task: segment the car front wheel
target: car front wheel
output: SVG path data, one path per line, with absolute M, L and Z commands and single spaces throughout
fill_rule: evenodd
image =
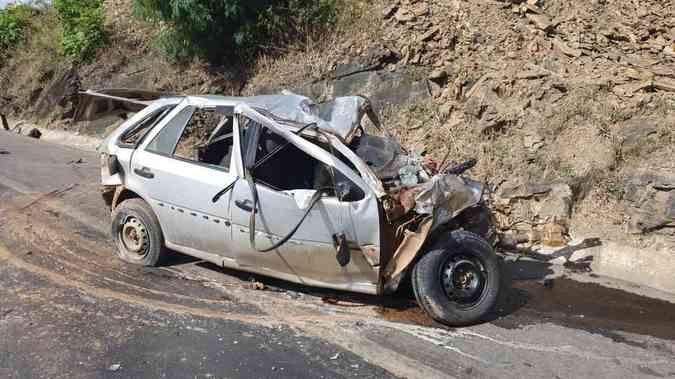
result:
M 499 260 L 489 243 L 473 233 L 462 230 L 451 231 L 449 239 L 438 245 L 422 257 L 413 268 L 412 275 L 413 290 L 419 304 L 430 317 L 439 322 L 451 326 L 463 326 L 473 324 L 483 320 L 498 302 L 501 279 Z
M 135 198 L 121 202 L 114 210 L 112 214 L 112 234 L 117 247 L 117 255 L 126 262 L 145 266 L 157 266 L 165 254 L 165 248 L 163 234 L 158 220 L 151 208 L 146 202 L 140 199 Z

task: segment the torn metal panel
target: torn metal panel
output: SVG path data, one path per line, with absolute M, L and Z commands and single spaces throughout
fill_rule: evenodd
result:
M 425 242 L 433 224 L 433 220 L 430 216 L 421 221 L 416 231 L 412 231 L 407 229 L 403 231 L 404 235 L 402 240 L 390 261 L 383 272 L 385 293 L 390 293 L 395 291 L 408 268 L 415 258 L 419 253 L 421 248 Z
M 436 175 L 429 181 L 424 184 L 424 188 L 416 197 L 415 211 L 419 214 L 433 215 L 434 223 L 434 227 L 441 225 L 455 217 L 468 208 L 477 204 L 481 201 L 483 192 L 483 187 L 480 183 L 454 175 L 449 174 L 447 175 Z

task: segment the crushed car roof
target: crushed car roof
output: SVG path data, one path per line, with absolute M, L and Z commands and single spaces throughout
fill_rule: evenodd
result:
M 80 93 L 80 107 L 75 119 L 84 120 L 89 119 L 87 109 L 101 109 L 93 104 L 98 100 L 103 100 L 109 102 L 108 111 L 112 108 L 130 111 L 138 111 L 153 102 L 161 98 L 170 98 L 178 102 L 186 100 L 196 105 L 209 106 L 233 106 L 244 104 L 273 115 L 276 120 L 306 125 L 314 123 L 321 129 L 337 136 L 347 142 L 358 127 L 363 116 L 369 108 L 369 102 L 365 97 L 359 96 L 338 97 L 328 102 L 318 104 L 309 98 L 286 91 L 276 95 L 263 95 L 247 97 L 233 97 L 213 95 L 207 95 L 189 96 L 165 93 L 130 89 L 103 89 L 105 90 L 88 91 Z

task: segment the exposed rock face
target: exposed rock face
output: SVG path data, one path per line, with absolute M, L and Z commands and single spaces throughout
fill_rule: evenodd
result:
M 618 136 L 621 143 L 621 152 L 624 154 L 628 154 L 644 147 L 652 138 L 657 138 L 658 130 L 658 120 L 642 118 L 634 118 L 622 124 L 618 132 Z
M 80 79 L 75 69 L 70 69 L 54 79 L 44 91 L 42 91 L 34 108 L 35 112 L 38 117 L 45 117 L 59 108 L 63 117 L 72 117 L 76 103 L 77 95 L 80 89 Z
M 518 235 L 527 235 L 527 237 L 513 237 L 523 242 L 539 242 L 551 246 L 561 246 L 567 242 L 567 230 L 572 213 L 573 195 L 570 186 L 564 183 L 541 184 L 535 183 L 527 183 L 525 184 L 507 185 L 498 192 L 494 199 L 494 205 L 497 212 L 498 227 L 503 231 L 510 231 Z
M 290 84 L 277 88 L 256 88 L 251 91 L 257 94 L 270 93 L 277 93 L 281 90 L 287 88 L 299 94 L 321 101 L 336 97 L 358 94 L 367 96 L 379 110 L 389 106 L 420 102 L 430 99 L 430 92 L 428 82 L 425 78 L 413 78 L 408 68 L 402 68 L 392 71 L 385 68 L 390 64 L 397 61 L 402 57 L 381 44 L 375 43 L 368 48 L 364 54 L 353 58 L 343 63 L 337 64 L 335 69 L 324 79 L 303 83 Z
M 541 184 L 533 183 L 529 183 L 506 187 L 497 193 L 495 199 L 495 205 L 498 210 L 504 214 L 509 216 L 517 222 L 517 220 L 533 223 L 544 222 L 554 220 L 568 219 L 572 213 L 572 199 L 573 195 L 570 186 L 564 183 Z
M 629 203 L 629 215 L 631 219 L 630 225 L 633 232 L 642 233 L 657 231 L 662 233 L 675 235 L 675 176 L 663 176 L 650 173 L 628 176 L 625 181 L 625 193 L 624 197 L 625 201 Z

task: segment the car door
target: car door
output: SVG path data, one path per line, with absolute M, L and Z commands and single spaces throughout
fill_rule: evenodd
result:
M 233 230 L 233 249 L 238 264 L 251 270 L 304 284 L 372 293 L 376 293 L 379 271 L 378 262 L 369 261 L 364 252 L 367 247 L 379 246 L 379 235 L 370 233 L 368 239 L 359 234 L 358 230 L 379 230 L 377 203 L 363 184 L 358 185 L 347 177 L 358 181 L 358 176 L 352 172 L 347 175 L 348 167 L 341 162 L 331 162 L 339 167 L 330 167 L 291 142 L 286 147 L 255 169 L 254 175 L 258 197 L 255 228 L 255 241 L 257 249 L 265 249 L 286 236 L 299 224 L 297 230 L 287 242 L 275 250 L 263 253 L 253 248 L 250 243 L 249 222 L 253 210 L 252 193 L 248 180 L 240 179 L 234 186 L 231 197 L 231 211 Z M 305 217 L 309 200 L 317 187 L 331 186 L 325 173 L 332 169 L 358 194 L 349 199 L 339 199 L 333 192 L 321 198 Z M 274 141 L 277 147 L 287 141 L 267 125 L 256 147 L 256 163 L 275 147 L 267 146 Z M 342 267 L 338 262 L 335 240 L 341 233 L 345 238 L 351 251 L 349 263 Z M 240 122 L 241 133 L 251 120 Z M 309 145 L 317 147 L 308 141 L 304 141 Z
M 237 175 L 230 170 L 232 139 L 232 116 L 218 112 L 212 107 L 202 107 L 183 103 L 168 122 L 159 128 L 132 156 L 131 175 L 135 184 L 150 202 L 161 223 L 168 247 L 188 252 L 204 252 L 227 257 L 230 251 L 231 229 L 228 194 L 224 195 L 222 201 L 212 202 L 214 195 L 233 182 Z

